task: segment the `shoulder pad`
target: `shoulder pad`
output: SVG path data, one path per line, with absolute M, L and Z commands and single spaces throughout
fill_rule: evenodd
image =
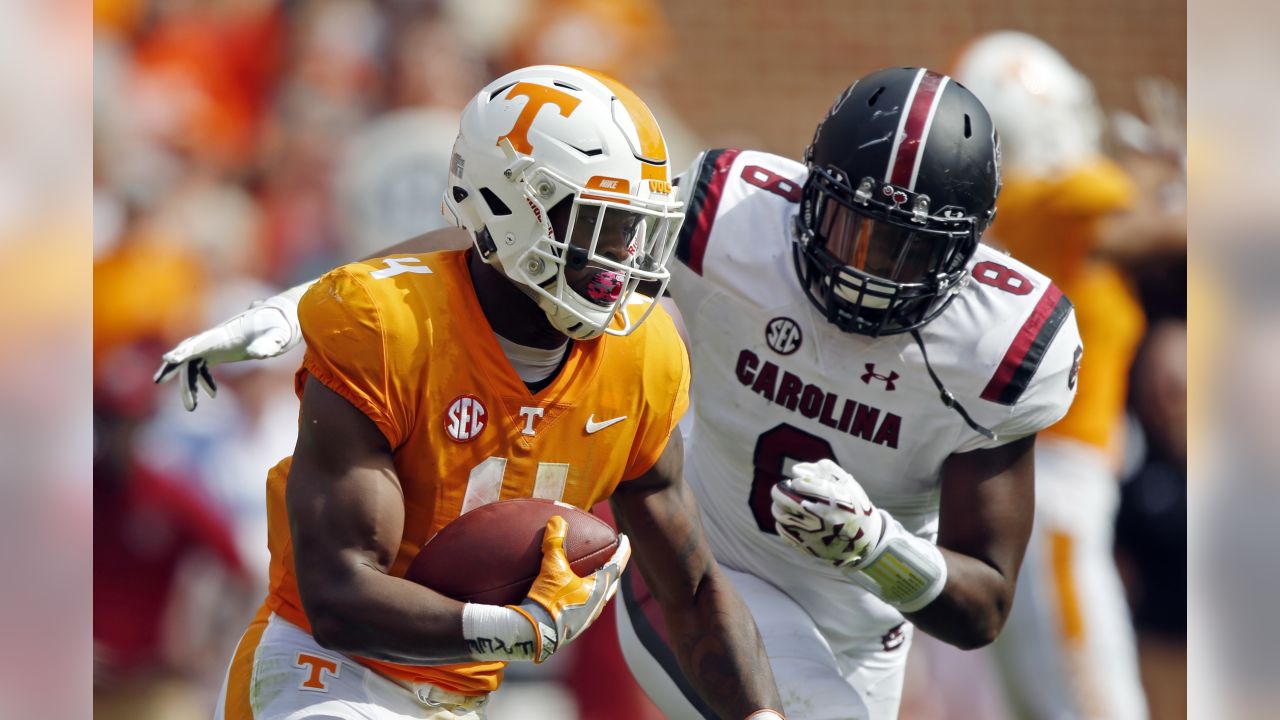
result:
M 806 166 L 793 160 L 763 152 L 734 149 L 716 149 L 703 152 L 680 178 L 679 197 L 686 202 L 685 219 L 677 243 L 676 254 L 680 261 L 699 274 L 703 274 L 703 263 L 714 225 L 719 217 L 748 200 L 754 203 L 766 202 L 763 198 L 790 203 L 799 203 Z

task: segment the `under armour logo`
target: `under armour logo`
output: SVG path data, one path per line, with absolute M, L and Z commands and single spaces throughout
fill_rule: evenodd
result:
M 896 371 L 892 371 L 887 375 L 875 373 L 875 363 L 865 363 L 866 372 L 861 375 L 861 379 L 864 383 L 870 385 L 872 378 L 877 379 L 885 382 L 885 390 L 890 391 L 895 391 L 895 381 L 900 377 Z

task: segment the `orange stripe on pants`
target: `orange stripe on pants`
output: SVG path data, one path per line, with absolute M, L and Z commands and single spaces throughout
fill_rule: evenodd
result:
M 250 702 L 250 693 L 255 655 L 271 614 L 270 608 L 264 603 L 260 608 L 245 632 L 234 653 L 228 673 L 223 720 L 254 720 L 254 714 Z
M 1065 533 L 1051 530 L 1048 534 L 1050 544 L 1051 564 L 1060 615 L 1060 631 L 1069 646 L 1076 646 L 1084 641 L 1084 620 L 1081 612 L 1073 569 L 1073 538 Z
M 1050 544 L 1051 562 L 1060 615 L 1060 631 L 1063 638 L 1063 651 L 1067 680 L 1071 688 L 1079 717 L 1092 719 L 1109 717 L 1108 709 L 1102 704 L 1095 683 L 1097 682 L 1084 647 L 1086 643 L 1086 629 L 1074 572 L 1076 566 L 1074 540 L 1069 534 L 1052 530 L 1048 534 Z

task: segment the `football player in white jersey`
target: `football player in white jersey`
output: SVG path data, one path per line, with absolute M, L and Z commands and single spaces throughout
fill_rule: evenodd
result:
M 709 542 L 757 617 L 789 718 L 895 718 L 907 652 L 915 626 L 962 649 L 991 643 L 1007 618 L 1032 519 L 1034 436 L 1066 413 L 1075 392 L 1075 371 L 1082 351 L 1071 305 L 1047 277 L 979 242 L 993 215 L 1000 182 L 998 138 L 986 111 L 968 90 L 941 74 L 919 68 L 894 68 L 870 74 L 842 93 L 816 133 L 802 163 L 755 151 L 717 150 L 706 152 L 680 182 L 688 204 L 670 289 L 686 323 L 694 380 L 694 418 L 687 431 L 686 475 L 699 498 Z M 643 685 L 662 688 L 658 702 L 673 717 L 710 717 L 680 680 L 637 577 L 623 587 L 626 612 L 619 615 L 624 652 Z
M 1070 407 L 1082 351 L 1071 305 L 1047 277 L 979 243 L 999 193 L 999 143 L 988 113 L 971 93 L 945 76 L 920 68 L 892 68 L 867 75 L 841 94 L 817 131 L 802 163 L 762 152 L 717 149 L 701 154 L 680 184 L 687 206 L 670 291 L 685 321 L 694 377 L 685 474 L 701 505 L 708 542 L 758 621 L 788 718 L 896 718 L 908 649 L 915 626 L 951 644 L 970 649 L 991 642 L 1007 618 L 1032 519 L 1034 437 Z M 672 718 L 713 717 L 681 675 L 650 596 L 636 572 L 624 580 L 618 630 L 630 667 L 655 701 Z M 288 299 L 263 305 L 272 312 L 207 331 L 168 353 L 162 376 L 181 375 L 190 406 L 209 363 L 248 358 L 250 343 L 287 345 L 294 338 L 274 316 L 288 317 Z M 421 252 L 439 240 L 427 235 L 396 248 Z

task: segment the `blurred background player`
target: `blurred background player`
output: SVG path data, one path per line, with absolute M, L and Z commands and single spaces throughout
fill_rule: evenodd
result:
M 1188 441 L 1192 416 L 1188 395 L 1188 345 L 1187 108 L 1184 94 L 1167 77 L 1139 77 L 1137 85 L 1140 112 L 1114 111 L 1111 115 L 1112 150 L 1140 189 L 1132 208 L 1115 219 L 1103 238 L 1106 255 L 1112 256 L 1131 278 L 1149 325 L 1129 372 L 1129 444 L 1116 528 L 1117 563 L 1128 593 L 1137 639 L 1141 675 L 1152 720 L 1188 717 L 1188 562 L 1189 534 Z
M 1136 356 L 1130 376 L 1130 400 L 1133 416 L 1142 432 L 1143 450 L 1135 455 L 1136 464 L 1123 484 L 1116 531 L 1117 561 L 1129 592 L 1138 644 L 1140 669 L 1152 719 L 1165 720 L 1187 717 L 1187 562 L 1187 417 L 1187 328 L 1185 320 L 1166 318 L 1152 324 Z
M 1010 622 L 995 645 L 1005 687 L 1020 715 L 1035 718 L 1145 718 L 1147 713 L 1127 603 L 1112 551 L 1120 480 L 1125 471 L 1127 382 L 1134 353 L 1144 331 L 1144 313 L 1129 266 L 1150 272 L 1158 255 L 1185 251 L 1185 219 L 1179 207 L 1149 206 L 1166 188 L 1136 184 L 1132 173 L 1104 154 L 1103 139 L 1106 122 L 1090 82 L 1046 43 L 1025 33 L 1001 32 L 979 38 L 964 49 L 955 64 L 956 76 L 988 105 L 1002 137 L 1006 172 L 999 215 L 992 228 L 992 242 L 1050 275 L 1075 304 L 1085 349 L 1079 372 L 1080 391 L 1066 418 L 1041 433 L 1036 461 L 1036 520 Z
M 106 718 L 208 718 L 208 696 L 216 682 L 208 667 L 231 650 L 227 641 L 256 599 L 258 585 L 247 561 L 248 537 L 254 537 L 192 472 L 153 461 L 147 447 L 154 419 L 168 394 L 156 394 L 154 385 L 135 367 L 139 354 L 148 354 L 167 334 L 184 329 L 199 299 L 199 271 L 192 258 L 176 248 L 147 242 L 141 235 L 128 239 L 115 255 L 95 268 L 95 316 L 93 432 L 94 714 Z

